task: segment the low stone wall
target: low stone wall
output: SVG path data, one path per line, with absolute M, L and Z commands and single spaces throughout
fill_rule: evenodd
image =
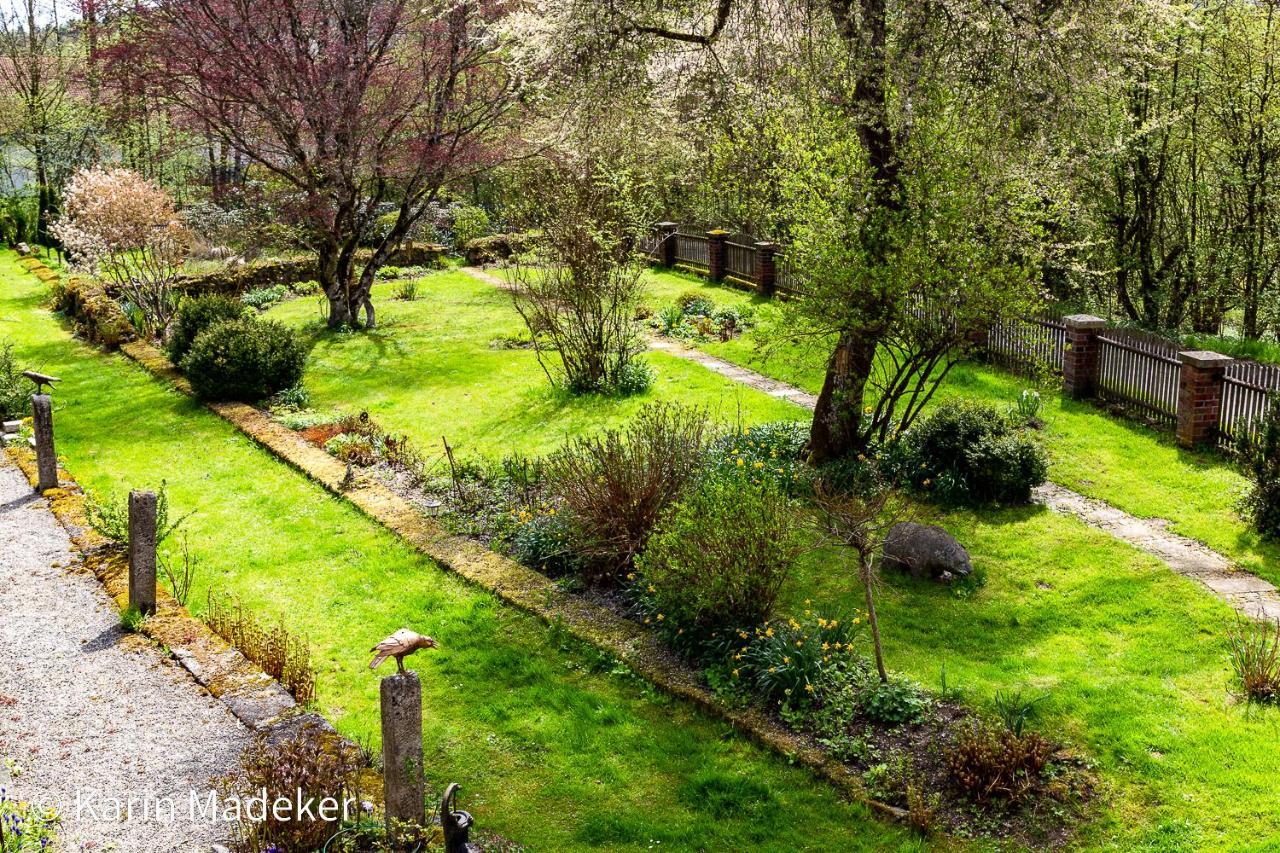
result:
M 289 286 L 318 278 L 318 267 L 316 257 L 303 257 L 256 262 L 207 274 L 179 277 L 177 286 L 188 294 L 215 294 L 238 296 L 252 290 L 283 284 Z M 443 259 L 446 251 L 442 245 L 415 243 L 406 246 L 392 256 L 391 263 L 400 266 L 434 266 Z M 368 258 L 369 251 L 357 252 L 357 261 Z
M 63 277 L 38 259 L 30 256 L 19 259 L 19 264 L 50 286 L 54 299 L 54 309 L 63 313 L 74 323 L 77 333 L 88 341 L 113 349 L 136 337 L 133 326 L 124 315 L 115 299 L 108 294 L 99 282 L 92 279 L 78 276 Z

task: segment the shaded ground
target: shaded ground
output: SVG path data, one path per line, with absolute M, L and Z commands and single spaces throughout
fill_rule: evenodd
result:
M 190 791 L 208 791 L 210 778 L 229 770 L 251 736 L 222 704 L 198 687 L 184 670 L 170 662 L 152 643 L 121 631 L 117 610 L 90 573 L 80 570 L 65 531 L 15 467 L 0 455 L 0 660 L 0 779 L 10 797 L 57 808 L 62 815 L 62 836 L 66 849 L 112 849 L 132 851 L 187 851 L 220 839 L 222 826 L 190 821 Z M 173 822 L 162 808 L 141 815 L 142 798 L 173 798 Z M 118 820 L 114 801 L 131 797 L 137 798 L 132 819 Z

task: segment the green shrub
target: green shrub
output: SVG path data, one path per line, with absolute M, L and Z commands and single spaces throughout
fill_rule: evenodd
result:
M 245 305 L 258 310 L 263 310 L 283 300 L 290 292 L 290 287 L 282 282 L 271 286 L 251 290 L 241 295 L 241 302 Z
M 928 700 L 919 687 L 905 680 L 890 679 L 887 683 L 876 677 L 867 680 L 857 692 L 857 698 L 862 714 L 870 720 L 891 726 L 917 722 L 921 719 L 928 707 Z
M 591 582 L 614 583 L 631 568 L 633 559 L 642 550 L 661 515 L 677 500 L 701 471 L 709 422 L 704 411 L 670 404 L 652 404 L 643 408 L 624 430 L 608 430 L 600 435 L 575 439 L 547 459 L 545 477 L 549 494 L 560 497 L 576 555 L 581 558 L 584 577 Z
M 454 245 L 455 249 L 461 253 L 472 241 L 489 236 L 492 232 L 492 224 L 489 214 L 483 207 L 472 205 L 463 205 L 454 209 L 452 217 L 452 226 Z
M 28 411 L 31 386 L 18 369 L 12 354 L 12 343 L 0 344 L 0 420 L 11 420 L 25 417 Z
M 931 416 L 904 436 L 899 464 L 904 468 L 903 477 L 910 485 L 943 503 L 963 505 L 981 505 L 991 503 L 1024 503 L 1029 501 L 1032 489 L 1046 481 L 1049 461 L 1044 450 L 1031 434 L 1014 426 L 1007 417 L 992 406 L 968 402 L 944 404 Z
M 697 291 L 687 291 L 678 297 L 675 303 L 680 310 L 682 314 L 689 316 L 700 316 L 709 317 L 715 312 L 715 306 L 713 300 L 707 296 Z
M 540 512 L 529 512 L 519 518 L 510 538 L 508 546 L 512 557 L 523 564 L 540 570 L 552 576 L 560 576 L 575 573 L 577 563 L 574 556 L 571 530 L 562 513 L 544 511 Z
M 184 298 L 179 306 L 166 348 L 171 361 L 179 364 L 199 334 L 213 325 L 242 317 L 245 313 L 245 304 L 231 297 L 211 294 Z
M 1251 487 L 1244 500 L 1244 509 L 1258 532 L 1266 539 L 1280 540 L 1280 394 L 1272 400 L 1255 440 L 1242 442 L 1240 448 L 1244 471 L 1251 482 Z
M 723 436 L 712 443 L 709 454 L 710 468 L 717 473 L 745 473 L 755 479 L 775 481 L 790 493 L 807 475 L 807 469 L 801 457 L 808 437 L 807 430 L 802 423 L 791 421 L 779 421 L 755 426 Z
M 400 277 L 402 273 L 401 267 L 393 265 L 386 265 L 379 268 L 375 274 L 376 278 L 383 280 L 388 280 Z
M 199 334 L 180 364 L 198 398 L 209 400 L 235 400 L 255 402 L 298 384 L 302 378 L 307 353 L 294 330 L 277 323 L 244 318 L 214 325 Z
M 772 482 L 754 485 L 739 477 L 708 477 L 667 513 L 637 562 L 637 570 L 651 602 L 652 620 L 664 622 L 665 632 L 680 632 L 691 645 L 713 640 L 720 633 L 753 628 L 769 620 L 782 586 L 805 547 L 791 500 Z
M 620 369 L 617 376 L 614 392 L 620 396 L 634 396 L 649 391 L 656 379 L 656 372 L 647 362 L 638 359 L 629 362 Z

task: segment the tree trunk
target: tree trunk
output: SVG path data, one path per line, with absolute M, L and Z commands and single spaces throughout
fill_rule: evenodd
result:
M 866 436 L 862 429 L 864 392 L 873 367 L 879 340 L 869 336 L 856 339 L 848 334 L 842 334 L 829 361 L 823 386 L 816 403 L 809 441 L 808 456 L 811 464 L 819 465 L 860 452 L 865 449 Z

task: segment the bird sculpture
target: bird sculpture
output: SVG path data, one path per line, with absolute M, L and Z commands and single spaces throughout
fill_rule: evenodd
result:
M 49 385 L 51 390 L 54 383 L 61 381 L 60 378 L 28 370 L 29 371 L 23 371 L 22 375 L 36 384 L 37 393 L 43 393 L 43 385 Z
M 404 672 L 403 658 L 421 649 L 430 649 L 439 647 L 437 642 L 431 637 L 420 635 L 406 628 L 402 628 L 374 646 L 371 650 L 377 654 L 370 663 L 370 669 L 375 669 L 389 657 L 395 657 L 399 672 Z

